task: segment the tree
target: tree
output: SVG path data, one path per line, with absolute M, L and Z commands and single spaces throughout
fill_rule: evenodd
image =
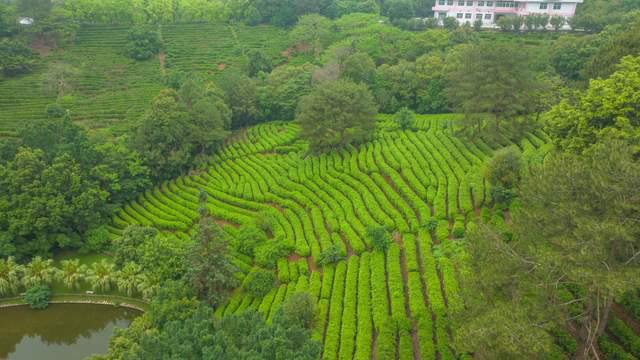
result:
M 445 91 L 444 86 L 445 64 L 443 56 L 436 54 L 429 54 L 418 57 L 415 64 L 416 70 L 417 89 L 416 94 L 416 111 L 420 113 L 442 113 L 448 111 L 448 100 L 445 95 Z
M 27 304 L 29 304 L 32 309 L 41 310 L 45 310 L 48 306 L 51 295 L 51 291 L 48 286 L 42 285 L 37 285 L 27 289 L 24 295 L 24 299 Z
M 94 291 L 101 292 L 107 292 L 111 290 L 113 285 L 116 281 L 116 276 L 115 265 L 104 258 L 103 260 L 99 262 L 93 263 L 88 272 L 87 280 L 91 283 L 91 286 Z
M 456 58 L 450 60 L 451 67 L 445 76 L 447 82 L 446 93 L 448 98 L 457 110 L 463 113 L 469 119 L 478 114 L 488 114 L 493 116 L 496 134 L 500 132 L 501 122 L 505 120 L 513 120 L 516 116 L 527 113 L 530 109 L 529 94 L 534 93 L 538 86 L 533 75 L 526 52 L 509 45 L 484 43 L 476 45 L 469 45 L 462 48 L 460 52 L 455 54 Z M 482 131 L 482 122 L 478 116 L 476 123 L 478 132 Z
M 503 31 L 511 31 L 513 28 L 513 23 L 512 19 L 508 16 L 503 16 L 499 17 L 496 23 L 500 28 Z
M 415 16 L 415 10 L 412 1 L 408 0 L 392 0 L 384 3 L 386 14 L 389 18 L 393 20 L 398 19 L 408 19 Z
M 523 358 L 521 351 L 527 351 L 530 358 L 539 358 L 545 349 L 549 350 L 552 339 L 543 331 L 560 325 L 571 329 L 577 341 L 576 359 L 585 359 L 595 352 L 597 341 L 606 328 L 614 297 L 639 286 L 640 273 L 640 229 L 630 219 L 640 215 L 640 200 L 636 190 L 640 183 L 640 165 L 634 158 L 634 148 L 618 140 L 606 140 L 581 154 L 557 153 L 549 157 L 540 168 L 535 168 L 522 180 L 520 198 L 521 206 L 514 216 L 514 236 L 509 242 L 489 229 L 471 237 L 468 243 L 472 266 L 465 271 L 464 289 L 467 308 L 456 327 L 457 343 L 470 345 L 485 344 L 482 349 L 489 358 L 495 358 L 497 353 L 504 352 Z M 485 331 L 488 323 L 492 329 L 512 329 L 511 335 L 504 337 Z
M 253 77 L 257 76 L 260 73 L 267 73 L 271 72 L 273 65 L 271 59 L 265 55 L 262 51 L 258 50 L 250 50 L 247 55 L 248 62 L 247 67 L 248 76 Z
M 616 69 L 622 58 L 628 55 L 635 56 L 640 52 L 640 12 L 628 14 L 618 26 L 614 26 L 608 27 L 606 31 L 600 34 L 596 39 L 598 46 L 591 59 L 585 64 L 584 71 L 586 76 L 590 78 L 606 77 L 612 74 Z
M 503 149 L 498 150 L 488 164 L 486 170 L 486 175 L 488 180 L 491 185 L 491 191 L 492 199 L 499 203 L 509 203 L 515 192 L 520 181 L 521 175 L 522 160 L 520 151 L 514 147 L 508 147 Z
M 334 244 L 322 250 L 317 260 L 318 264 L 323 266 L 325 265 L 334 264 L 342 260 L 345 260 L 346 256 L 344 249 Z
M 51 283 L 55 274 L 55 270 L 52 266 L 53 260 L 49 259 L 46 260 L 38 256 L 37 256 L 32 259 L 32 261 L 24 267 L 23 283 L 25 287 L 33 287 L 41 285 L 47 285 Z
M 587 90 L 577 94 L 574 100 L 563 100 L 545 115 L 547 130 L 551 134 L 555 144 L 563 150 L 581 153 L 592 145 L 609 137 L 614 137 L 628 141 L 636 146 L 640 145 L 640 121 L 636 115 L 640 110 L 640 99 L 636 96 L 640 91 L 640 57 L 625 57 L 618 67 L 616 72 L 607 79 L 592 80 Z
M 393 241 L 390 235 L 384 226 L 369 226 L 366 230 L 366 236 L 369 240 L 372 245 L 373 249 L 380 252 L 386 252 Z
M 187 278 L 194 288 L 199 298 L 204 301 L 213 306 L 219 306 L 226 298 L 231 289 L 237 285 L 234 275 L 236 271 L 235 267 L 228 258 L 227 243 L 223 233 L 217 224 L 216 224 L 208 217 L 203 217 L 198 225 L 196 234 L 194 238 L 195 243 L 189 255 L 189 269 L 187 274 Z
M 18 290 L 21 284 L 20 277 L 23 270 L 23 266 L 17 265 L 13 257 L 9 257 L 6 259 L 0 259 L 0 296 L 5 296 L 15 294 Z
M 301 137 L 309 141 L 311 151 L 320 151 L 352 144 L 357 144 L 367 140 L 371 137 L 375 128 L 375 116 L 377 112 L 375 103 L 366 85 L 341 80 L 333 82 L 328 82 L 321 84 L 301 100 L 296 120 L 300 123 L 302 128 Z
M 576 14 L 571 20 L 572 27 L 594 32 L 602 31 L 607 25 L 620 23 L 626 14 L 636 10 L 640 9 L 640 5 L 637 1 L 619 0 L 593 0 L 583 4 L 577 8 Z
M 333 36 L 333 25 L 332 21 L 322 16 L 315 14 L 308 15 L 305 15 L 299 18 L 297 23 L 290 35 L 294 45 L 299 47 L 304 46 L 308 46 L 311 53 L 313 53 L 315 57 L 318 57 L 322 51 L 330 42 Z
M 376 80 L 374 90 L 377 102 L 380 106 L 381 111 L 388 113 L 394 113 L 400 110 L 402 107 L 415 108 L 416 94 L 418 90 L 418 78 L 416 72 L 416 64 L 411 62 L 401 60 L 397 65 L 382 64 L 376 71 Z
M 459 26 L 459 24 L 457 20 L 453 17 L 444 17 L 446 18 L 442 19 L 442 23 L 443 27 L 449 31 L 453 31 L 457 29 Z
M 17 12 L 22 16 L 27 16 L 37 20 L 40 20 L 48 15 L 51 10 L 53 5 L 51 0 L 18 0 L 16 3 Z
M 573 80 L 580 80 L 584 78 L 584 70 L 589 64 L 594 53 L 598 50 L 597 43 L 597 38 L 593 35 L 589 35 L 577 37 L 568 35 L 559 38 L 554 44 L 551 50 L 551 56 L 550 61 L 556 72 L 566 79 Z
M 350 55 L 341 63 L 341 77 L 357 83 L 363 83 L 371 86 L 375 79 L 376 65 L 369 55 L 363 52 L 357 52 Z
M 314 67 L 308 64 L 300 66 L 286 65 L 280 66 L 274 69 L 258 88 L 258 99 L 260 107 L 264 113 L 265 119 L 282 121 L 293 120 L 295 116 L 295 112 L 301 97 L 309 93 L 311 89 L 312 74 Z
M 553 27 L 555 31 L 559 31 L 566 23 L 566 19 L 562 16 L 552 16 L 550 20 L 550 23 Z
M 280 316 L 283 323 L 293 327 L 297 327 L 310 330 L 314 327 L 316 319 L 316 302 L 307 292 L 299 292 L 294 294 L 285 301 L 281 308 L 282 314 Z
M 143 245 L 158 236 L 158 232 L 155 228 L 149 227 L 145 227 L 138 225 L 129 225 L 124 231 L 121 237 L 114 239 L 112 245 L 112 250 L 114 253 L 114 262 L 117 266 L 121 267 L 129 262 L 140 263 L 143 255 L 142 249 Z
M 400 129 L 405 130 L 411 129 L 415 124 L 415 115 L 412 111 L 405 107 L 397 112 L 394 116 L 394 122 L 398 125 Z
M 254 268 L 247 276 L 244 280 L 242 285 L 242 289 L 250 296 L 254 298 L 262 298 L 274 287 L 276 278 L 273 272 L 257 268 Z
M 116 277 L 116 281 L 117 287 L 120 292 L 124 292 L 127 296 L 131 297 L 137 292 L 141 290 L 143 282 L 143 276 L 141 273 L 142 269 L 140 265 L 131 262 L 126 264 L 121 270 L 117 272 Z
M 194 145 L 190 140 L 189 114 L 184 105 L 180 103 L 178 95 L 174 90 L 163 90 L 153 101 L 149 110 L 143 117 L 133 140 L 133 146 L 144 158 L 149 167 L 155 179 L 166 179 L 175 177 L 187 170 L 191 163 L 194 150 Z
M 129 57 L 135 60 L 146 60 L 157 54 L 160 50 L 162 45 L 159 32 L 149 26 L 136 26 L 130 30 L 127 36 L 128 42 L 125 49 L 126 52 Z
M 258 103 L 258 90 L 256 84 L 257 81 L 235 71 L 230 70 L 225 72 L 216 79 L 217 85 L 221 88 L 225 95 L 225 101 L 232 113 L 231 124 L 230 128 L 235 129 L 258 123 L 262 118 L 262 112 Z
M 244 225 L 240 227 L 240 228 L 236 237 L 236 243 L 237 241 L 236 250 L 240 253 L 252 257 L 254 253 L 254 249 L 259 245 L 267 241 L 267 236 L 265 232 L 261 229 L 254 225 Z
M 58 270 L 56 275 L 57 279 L 61 281 L 68 289 L 73 290 L 80 288 L 80 283 L 85 279 L 87 270 L 86 265 L 81 265 L 79 259 L 74 259 L 72 260 L 63 260 L 61 263 L 60 269 Z
M 0 74 L 9 77 L 31 72 L 34 66 L 37 55 L 29 48 L 20 42 L 13 40 L 5 40 L 0 41 Z

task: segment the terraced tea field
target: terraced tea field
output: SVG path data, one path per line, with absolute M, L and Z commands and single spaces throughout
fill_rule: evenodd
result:
M 253 309 L 272 319 L 280 305 L 295 292 L 307 291 L 317 300 L 319 316 L 313 335 L 323 344 L 323 359 L 453 359 L 447 323 L 447 312 L 463 305 L 458 290 L 457 268 L 451 260 L 438 250 L 443 244 L 455 242 L 474 223 L 479 209 L 490 202 L 488 186 L 482 175 L 485 160 L 498 148 L 512 143 L 508 138 L 491 144 L 480 138 L 468 139 L 455 136 L 451 130 L 457 121 L 440 116 L 421 116 L 416 131 L 397 131 L 387 117 L 381 117 L 375 140 L 363 145 L 318 156 L 305 156 L 306 144 L 297 139 L 298 125 L 291 123 L 266 123 L 238 134 L 211 162 L 209 166 L 148 191 L 136 201 L 127 205 L 115 215 L 111 231 L 116 238 L 129 224 L 143 224 L 183 236 L 192 232 L 198 215 L 198 198 L 201 190 L 207 191 L 209 211 L 230 235 L 236 234 L 239 225 L 252 223 L 259 214 L 269 212 L 277 219 L 272 240 L 288 243 L 296 251 L 277 262 L 278 285 L 262 298 L 252 298 L 238 289 L 226 305 L 217 309 L 217 315 L 233 314 Z M 394 242 L 386 253 L 375 252 L 364 233 L 368 225 L 384 225 L 393 234 Z M 527 159 L 543 158 L 549 147 L 544 133 L 534 132 L 518 144 Z M 321 252 L 332 246 L 338 246 L 348 259 L 333 265 L 319 266 L 317 260 Z M 240 280 L 255 266 L 254 259 L 240 254 L 233 254 Z M 429 220 L 437 220 L 437 228 L 430 232 L 423 225 Z
M 0 137 L 12 135 L 20 124 L 27 120 L 46 118 L 46 105 L 56 102 L 56 95 L 45 92 L 45 83 L 52 65 L 58 63 L 67 64 L 73 70 L 64 80 L 72 88 L 60 101 L 70 110 L 74 120 L 90 129 L 110 128 L 116 132 L 122 132 L 145 111 L 151 101 L 164 86 L 164 76 L 158 56 L 146 61 L 138 62 L 129 59 L 124 53 L 128 27 L 93 26 L 85 27 L 78 31 L 74 45 L 64 50 L 55 51 L 43 57 L 33 73 L 15 78 L 0 80 Z M 214 75 L 229 68 L 241 68 L 246 62 L 244 55 L 249 49 L 261 49 L 277 63 L 283 59 L 279 53 L 287 48 L 288 40 L 286 31 L 270 26 L 247 27 L 238 25 L 234 27 L 224 24 L 167 25 L 161 29 L 166 53 L 165 64 L 168 70 L 174 69 L 185 72 L 206 72 Z

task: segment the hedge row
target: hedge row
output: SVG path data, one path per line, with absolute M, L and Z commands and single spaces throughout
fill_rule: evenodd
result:
M 336 265 L 335 276 L 333 287 L 331 294 L 329 313 L 329 317 L 327 325 L 323 354 L 323 359 L 337 359 L 341 335 L 341 324 L 343 313 L 343 302 L 345 290 L 346 262 L 342 261 Z
M 371 355 L 373 331 L 373 326 L 371 314 L 372 303 L 371 292 L 371 255 L 367 252 L 362 255 L 360 259 L 358 279 L 357 312 L 357 324 L 356 347 L 354 358 L 356 360 L 367 360 L 371 359 Z
M 360 314 L 357 313 L 358 289 L 359 259 L 356 255 L 349 258 L 348 263 L 344 296 L 342 321 L 340 339 L 339 359 L 352 359 L 355 349 L 356 332 L 358 331 L 357 326 L 358 325 L 357 318 Z

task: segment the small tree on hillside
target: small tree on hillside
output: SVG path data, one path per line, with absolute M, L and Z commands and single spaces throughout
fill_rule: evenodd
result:
M 486 175 L 491 186 L 491 191 L 492 199 L 499 203 L 508 203 L 513 196 L 514 192 L 520 181 L 522 161 L 520 151 L 514 147 L 509 147 L 497 151 L 487 166 Z
M 366 230 L 366 235 L 375 251 L 385 252 L 390 246 L 392 242 L 391 236 L 387 230 L 384 226 L 369 226 Z
M 555 31 L 559 31 L 566 23 L 566 21 L 565 17 L 561 16 L 554 16 L 550 18 L 550 23 L 553 27 Z
M 394 122 L 403 130 L 411 129 L 415 123 L 415 113 L 408 108 L 404 107 L 397 112 L 394 116 Z
M 301 100 L 296 120 L 302 125 L 301 137 L 309 141 L 311 151 L 320 151 L 352 144 L 358 144 L 371 138 L 375 129 L 375 118 L 377 110 L 373 97 L 365 84 L 356 84 L 348 81 L 341 80 L 322 83 Z
M 129 57 L 135 60 L 146 60 L 157 54 L 160 50 L 162 43 L 158 31 L 150 27 L 144 26 L 139 26 L 130 30 L 127 36 L 128 42 L 125 51 Z

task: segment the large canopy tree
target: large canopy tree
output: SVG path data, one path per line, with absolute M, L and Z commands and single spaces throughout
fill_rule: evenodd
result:
M 348 81 L 341 80 L 322 83 L 301 100 L 297 118 L 302 127 L 301 136 L 309 142 L 311 151 L 320 151 L 352 144 L 357 144 L 370 139 L 375 129 L 375 117 L 377 110 L 374 100 L 366 85 L 353 83 Z

